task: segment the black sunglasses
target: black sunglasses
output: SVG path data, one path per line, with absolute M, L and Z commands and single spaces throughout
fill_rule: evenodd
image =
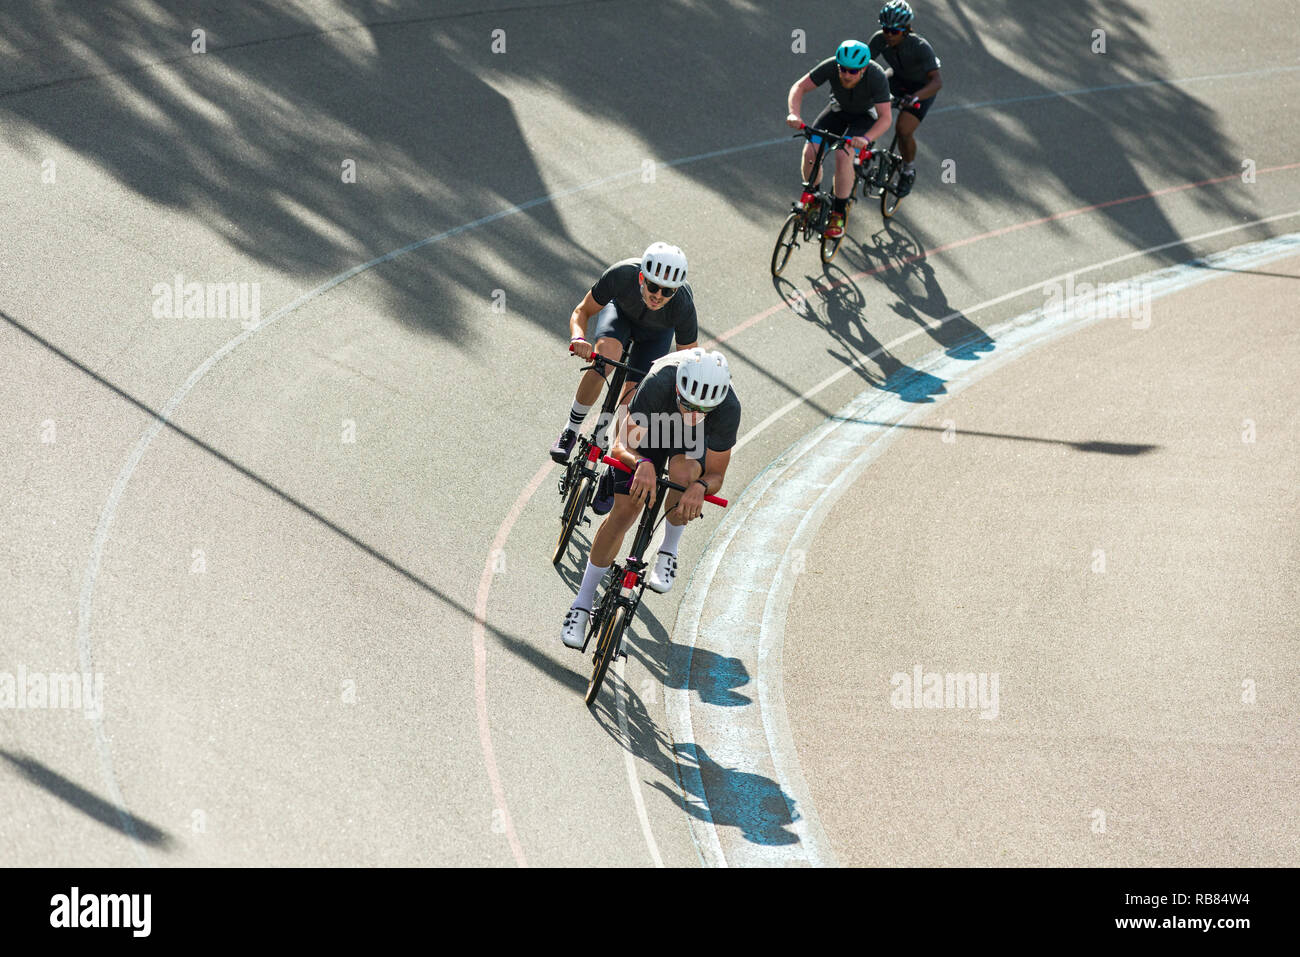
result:
M 843 66 L 839 66 L 839 72 L 849 75 L 856 75 L 862 72 L 863 68 L 850 68 Z
M 882 28 L 882 32 L 888 35 L 893 35 L 900 34 L 905 32 L 905 28 L 889 28 L 885 27 L 887 28 Z
M 667 298 L 675 294 L 677 290 L 675 287 L 670 287 L 657 285 L 648 279 L 644 279 L 645 285 L 647 293 L 661 295 Z
M 679 404 L 686 410 L 693 413 L 702 414 L 707 414 L 713 410 L 710 408 L 705 408 L 694 405 L 684 400 L 679 393 L 678 400 Z

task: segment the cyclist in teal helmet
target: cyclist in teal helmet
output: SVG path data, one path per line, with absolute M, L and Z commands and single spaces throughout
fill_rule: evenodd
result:
M 810 125 L 835 134 L 853 136 L 851 147 L 856 150 L 867 146 L 889 128 L 891 119 L 890 95 L 887 77 L 882 67 L 873 62 L 869 45 L 850 39 L 840 44 L 835 55 L 824 60 L 789 89 L 787 124 L 797 130 L 801 125 L 800 109 L 804 95 L 825 83 L 830 83 L 830 102 Z M 851 154 L 846 150 L 835 150 L 834 206 L 825 235 L 830 238 L 842 237 L 845 226 L 847 201 L 854 179 Z M 821 170 L 812 169 L 819 140 L 815 138 L 803 149 L 802 180 L 815 188 L 821 178 Z
M 912 32 L 913 11 L 907 0 L 891 0 L 881 8 L 879 15 L 881 30 L 872 36 L 868 44 L 873 57 L 879 57 L 887 64 L 891 94 L 901 100 L 896 131 L 904 163 L 898 191 L 900 196 L 909 193 L 915 179 L 914 162 L 917 150 L 915 132 L 932 105 L 936 94 L 943 85 L 939 60 L 928 41 Z

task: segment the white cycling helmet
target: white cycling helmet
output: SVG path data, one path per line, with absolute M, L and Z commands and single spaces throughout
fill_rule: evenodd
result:
M 646 278 L 657 285 L 676 289 L 685 283 L 687 274 L 687 259 L 680 248 L 661 242 L 655 242 L 648 247 L 643 254 L 641 262 L 641 271 Z
M 700 348 L 693 348 L 682 360 L 677 367 L 676 382 L 678 394 L 686 403 L 707 410 L 712 410 L 722 403 L 729 392 L 731 379 L 726 359 L 719 351 L 706 352 Z

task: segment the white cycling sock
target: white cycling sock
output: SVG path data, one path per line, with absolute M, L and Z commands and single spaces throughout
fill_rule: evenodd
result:
M 904 162 L 902 166 L 902 171 L 909 173 L 914 172 L 914 163 Z
M 600 582 L 608 570 L 610 566 L 598 567 L 593 565 L 588 561 L 580 589 L 571 607 L 584 609 L 589 611 L 593 608 L 596 590 Z
M 584 420 L 591 407 L 590 405 L 582 405 L 575 400 L 566 421 L 565 428 L 576 432 L 580 431 Z
M 680 539 L 686 524 L 680 525 L 675 525 L 665 520 L 664 527 L 665 527 L 664 538 L 659 550 L 675 556 L 677 553 Z

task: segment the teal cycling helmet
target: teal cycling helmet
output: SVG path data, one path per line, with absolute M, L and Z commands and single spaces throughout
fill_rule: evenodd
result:
M 891 29 L 901 29 L 909 26 L 914 16 L 913 10 L 905 0 L 891 0 L 882 7 L 879 16 L 879 21 L 883 27 Z
M 862 69 L 871 59 L 871 52 L 867 45 L 859 41 L 850 39 L 843 42 L 836 51 L 836 60 L 839 65 L 853 69 Z

